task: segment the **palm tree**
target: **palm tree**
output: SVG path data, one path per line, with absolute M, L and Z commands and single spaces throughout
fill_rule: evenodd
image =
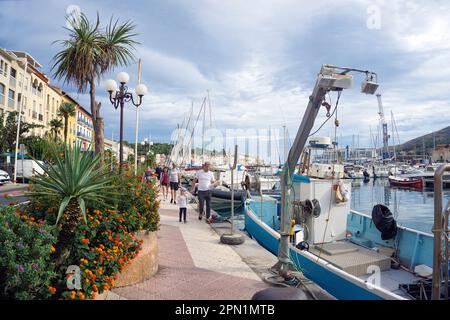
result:
M 76 113 L 76 109 L 75 105 L 71 103 L 66 102 L 62 104 L 61 105 L 59 109 L 58 114 L 58 115 L 64 118 L 64 143 L 67 143 L 68 125 L 69 117 L 74 117 Z
M 81 145 L 78 143 L 73 147 L 68 144 L 64 145 L 64 159 L 60 155 L 57 146 L 50 146 L 50 151 L 54 164 L 48 165 L 38 163 L 46 174 L 36 176 L 30 179 L 33 186 L 33 191 L 27 194 L 33 198 L 44 198 L 48 197 L 60 199 L 60 204 L 56 221 L 56 225 L 63 217 L 61 230 L 58 235 L 57 241 L 55 245 L 55 257 L 57 266 L 61 266 L 62 262 L 70 255 L 70 250 L 75 230 L 82 216 L 86 223 L 86 203 L 93 203 L 111 199 L 114 195 L 111 191 L 115 188 L 110 184 L 113 178 L 108 171 L 98 166 L 100 159 L 99 155 L 93 158 L 90 152 L 81 152 Z
M 56 118 L 54 119 L 52 119 L 49 124 L 50 126 L 50 131 L 53 133 L 54 137 L 54 141 L 56 142 L 58 138 L 58 133 L 61 128 L 63 128 L 63 124 L 61 120 Z
M 71 28 L 67 28 L 70 37 L 66 40 L 55 41 L 63 46 L 63 50 L 57 53 L 53 58 L 54 62 L 52 69 L 56 78 L 63 79 L 66 84 L 71 83 L 75 85 L 79 93 L 85 93 L 89 86 L 91 113 L 93 118 L 95 154 L 102 154 L 104 149 L 103 123 L 103 119 L 100 115 L 100 110 L 101 104 L 96 102 L 95 95 L 96 81 L 98 82 L 103 75 L 117 66 L 125 66 L 135 59 L 133 52 L 138 42 L 133 39 L 138 34 L 134 33 L 135 25 L 128 21 L 124 23 L 120 23 L 111 19 L 105 29 L 100 28 L 100 21 L 98 13 L 95 23 L 91 23 L 88 19 L 86 15 L 82 13 L 79 18 L 70 20 L 68 17 Z

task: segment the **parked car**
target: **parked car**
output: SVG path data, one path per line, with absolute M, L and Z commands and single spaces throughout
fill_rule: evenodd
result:
M 0 185 L 2 185 L 8 182 L 10 182 L 10 177 L 8 173 L 6 171 L 0 170 Z

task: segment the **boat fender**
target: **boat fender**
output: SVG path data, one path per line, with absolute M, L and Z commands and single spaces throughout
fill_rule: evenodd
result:
M 335 191 L 336 189 L 336 202 L 338 203 L 347 202 L 348 200 L 348 191 L 347 189 L 342 182 L 343 181 L 339 181 L 339 182 L 336 186 Z
M 377 228 L 381 233 L 381 239 L 385 240 L 394 239 L 397 234 L 398 229 L 396 221 L 392 213 L 386 205 L 378 204 L 373 207 L 372 214 L 372 220 Z
M 302 251 L 307 250 L 305 251 L 309 251 L 309 246 L 308 242 L 304 241 L 299 242 L 296 246 L 296 248 Z

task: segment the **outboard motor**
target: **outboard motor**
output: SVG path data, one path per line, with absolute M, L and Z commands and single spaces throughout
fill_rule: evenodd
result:
M 397 234 L 397 224 L 389 208 L 382 204 L 378 204 L 373 207 L 372 213 L 372 219 L 376 227 L 381 233 L 381 239 L 384 240 L 394 239 Z

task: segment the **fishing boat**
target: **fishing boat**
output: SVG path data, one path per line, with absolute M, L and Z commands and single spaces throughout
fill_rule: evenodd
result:
M 325 95 L 332 90 L 340 92 L 350 87 L 344 80 L 350 78 L 350 72 L 361 72 L 371 79 L 370 72 L 361 70 L 324 65 L 320 72 L 312 95 L 280 177 L 281 195 L 253 197 L 245 203 L 245 230 L 262 246 L 278 257 L 278 263 L 271 267 L 281 275 L 301 273 L 338 299 L 363 300 L 448 299 L 449 291 L 448 252 L 449 240 L 447 236 L 450 232 L 448 225 L 449 208 L 442 210 L 442 188 L 435 191 L 435 233 L 436 241 L 432 234 L 398 226 L 389 208 L 382 205 L 375 206 L 371 215 L 350 210 L 351 180 L 338 178 L 312 177 L 294 174 L 296 166 L 312 128 L 318 111 L 324 104 Z M 362 92 L 374 94 L 376 88 L 367 89 L 368 84 L 363 81 Z M 441 177 L 444 170 L 450 171 L 450 164 L 439 170 L 435 177 Z
M 417 189 L 422 189 L 424 186 L 424 180 L 421 178 L 410 178 L 398 176 L 391 176 L 387 179 L 389 179 L 389 183 L 391 187 L 414 188 Z

